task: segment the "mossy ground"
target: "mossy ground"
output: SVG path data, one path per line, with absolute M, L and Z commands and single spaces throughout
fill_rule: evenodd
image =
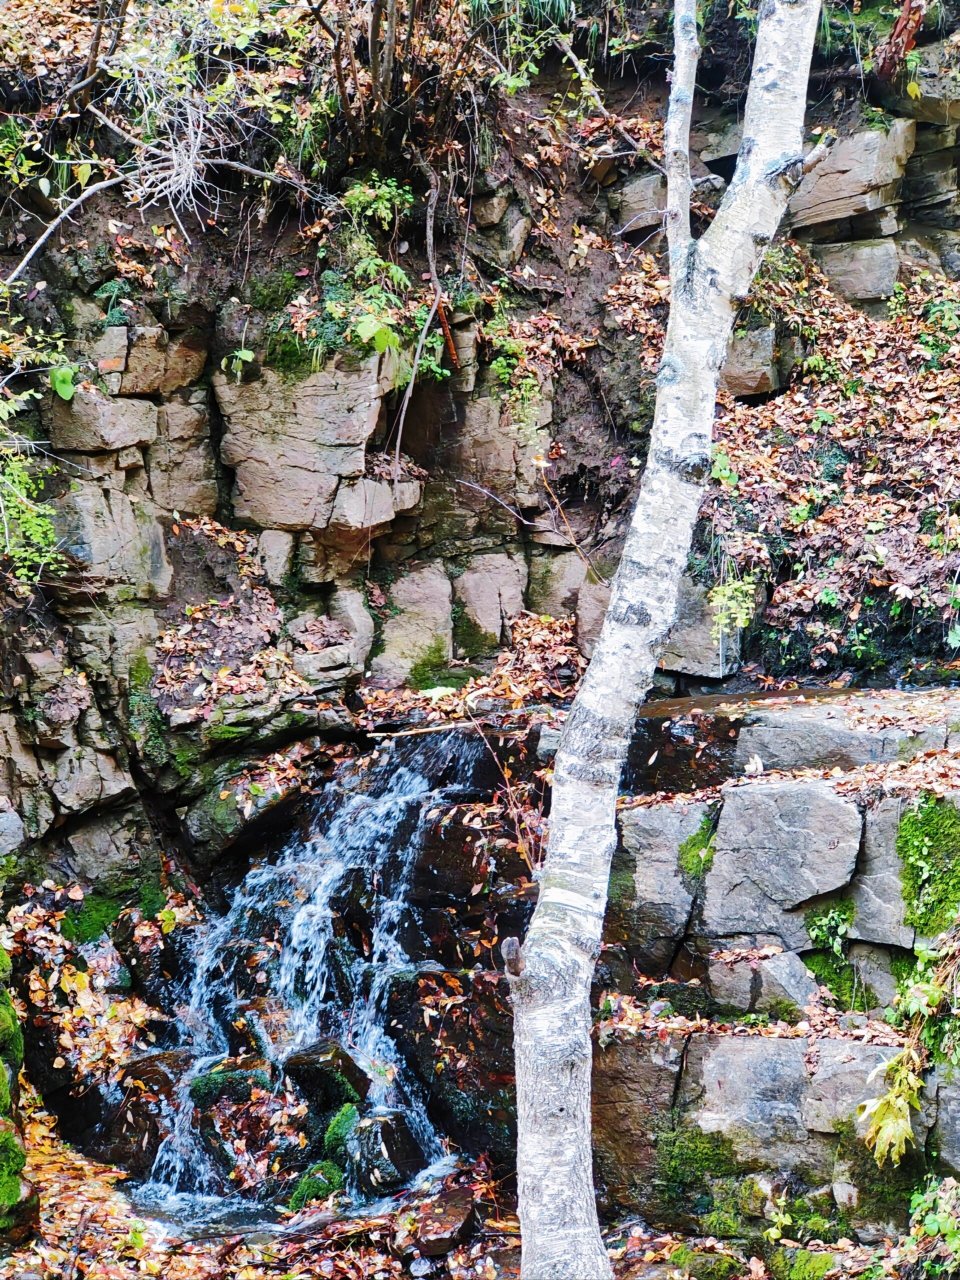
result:
M 696 1280 L 727 1280 L 731 1277 L 740 1273 L 742 1265 L 736 1258 L 723 1254 L 699 1251 L 684 1244 L 672 1253 L 669 1260 L 671 1269 L 692 1277 Z
M 923 936 L 933 937 L 952 925 L 960 908 L 960 811 L 948 800 L 925 794 L 902 817 L 897 836 L 896 847 L 902 866 L 901 878 L 906 909 L 905 920 Z

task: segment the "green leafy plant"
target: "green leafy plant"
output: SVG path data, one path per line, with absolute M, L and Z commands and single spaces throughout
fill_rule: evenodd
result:
M 747 574 L 742 578 L 729 580 L 716 585 L 707 595 L 713 613 L 711 632 L 716 640 L 749 626 L 755 616 L 758 583 L 755 575 Z
M 920 1110 L 920 1099 L 923 1086 L 921 1057 L 915 1046 L 909 1045 L 884 1064 L 880 1064 L 868 1077 L 868 1083 L 879 1077 L 888 1085 L 884 1093 L 861 1104 L 858 1114 L 861 1120 L 869 1122 L 864 1140 L 873 1153 L 879 1168 L 888 1160 L 895 1166 L 900 1164 L 907 1146 L 915 1142 L 911 1121 L 911 1110 Z

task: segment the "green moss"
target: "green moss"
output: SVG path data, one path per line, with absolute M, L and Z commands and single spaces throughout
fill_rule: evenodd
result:
M 453 620 L 453 638 L 458 655 L 468 659 L 489 656 L 499 648 L 499 639 L 479 626 L 467 613 L 460 601 L 454 604 L 452 612 Z
M 913 808 L 904 814 L 898 830 L 896 847 L 902 866 L 902 886 L 906 907 L 905 920 L 926 937 L 935 936 L 953 924 L 960 906 L 960 811 L 949 801 L 924 793 Z
M 714 854 L 714 840 L 716 828 L 716 813 L 710 810 L 703 818 L 697 830 L 680 844 L 678 851 L 678 866 L 682 874 L 692 881 L 702 880 L 712 865 Z
M 441 637 L 436 637 L 412 664 L 407 682 L 411 687 L 418 690 L 440 687 L 458 689 L 473 676 L 479 674 L 475 668 L 451 668 L 447 658 L 444 643 Z
M 348 1140 L 358 1121 L 359 1115 L 357 1108 L 353 1103 L 348 1102 L 341 1107 L 329 1122 L 324 1137 L 324 1154 L 334 1161 L 344 1162 L 346 1158 Z
M 130 691 L 128 701 L 128 718 L 130 731 L 141 757 L 158 768 L 163 768 L 169 761 L 169 752 L 166 739 L 167 729 L 165 718 L 151 692 L 153 674 L 146 655 L 141 651 L 134 657 L 129 670 Z
M 343 1189 L 345 1179 L 343 1170 L 330 1160 L 324 1160 L 314 1165 L 298 1180 L 290 1199 L 289 1208 L 296 1213 L 311 1201 L 325 1199 L 330 1195 Z
M 18 1205 L 21 1199 L 21 1177 L 25 1164 L 25 1151 L 13 1128 L 0 1130 L 0 1206 L 8 1208 Z
M 139 907 L 144 917 L 152 920 L 166 905 L 166 895 L 160 884 L 158 879 L 148 879 L 140 887 L 138 894 Z
M 250 738 L 252 730 L 249 725 L 230 724 L 219 722 L 209 722 L 205 728 L 203 737 L 212 742 L 230 742 Z
M 93 941 L 109 931 L 118 918 L 125 904 L 123 897 L 100 894 L 94 891 L 86 894 L 82 903 L 68 912 L 61 924 L 61 932 L 68 940 L 80 945 Z
M 282 308 L 295 297 L 300 290 L 299 282 L 293 273 L 286 269 L 279 269 L 268 273 L 259 279 L 251 279 L 248 288 L 249 302 L 258 309 L 265 311 L 276 311 Z
M 0 1058 L 16 1072 L 20 1069 L 23 1061 L 24 1047 L 23 1032 L 11 996 L 4 987 L 0 992 Z
M 705 1132 L 695 1125 L 677 1127 L 659 1134 L 656 1149 L 657 1163 L 654 1180 L 660 1198 L 665 1206 L 675 1211 L 692 1215 L 705 1215 L 721 1211 L 727 1207 L 719 1202 L 717 1181 L 731 1177 L 741 1171 L 731 1141 L 722 1134 Z
M 742 1271 L 742 1263 L 736 1259 L 725 1254 L 702 1252 L 685 1245 L 672 1252 L 669 1261 L 670 1267 L 697 1280 L 726 1280 Z
M 866 1012 L 877 1007 L 880 1003 L 874 991 L 860 980 L 853 965 L 833 952 L 822 949 L 806 953 L 802 956 L 803 962 L 819 984 L 826 987 L 833 997 L 838 1008 L 847 1011 Z
M 224 1098 L 239 1104 L 249 1101 L 254 1088 L 269 1090 L 272 1086 L 269 1078 L 263 1070 L 246 1071 L 214 1071 L 197 1077 L 190 1085 L 190 1098 L 199 1109 L 207 1109 Z
M 790 1249 L 780 1248 L 775 1251 L 769 1261 L 769 1269 L 775 1280 L 823 1280 L 824 1275 L 836 1266 L 836 1256 L 829 1252 L 820 1252 L 804 1249 Z

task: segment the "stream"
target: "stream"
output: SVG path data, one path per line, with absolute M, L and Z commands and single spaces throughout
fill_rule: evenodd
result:
M 297 1056 L 326 1041 L 341 1046 L 368 1079 L 363 1116 L 387 1118 L 400 1114 L 417 1147 L 418 1183 L 451 1167 L 444 1138 L 430 1117 L 423 1088 L 401 1056 L 388 1027 L 388 1000 L 392 979 L 415 965 L 437 968 L 430 960 L 413 961 L 408 948 L 414 927 L 407 902 L 408 881 L 423 841 L 426 812 L 476 793 L 478 771 L 490 761 L 481 736 L 452 733 L 394 739 L 370 761 L 347 762 L 315 801 L 307 835 L 292 838 L 273 861 L 255 863 L 233 893 L 227 912 L 194 930 L 192 972 L 183 984 L 176 1016 L 191 1063 L 173 1093 L 167 1133 L 158 1150 L 149 1178 L 135 1194 L 145 1211 L 189 1226 L 272 1217 L 269 1205 L 224 1194 L 224 1178 L 198 1125 L 190 1088 L 236 1050 L 237 1022 L 279 1073 Z M 358 941 L 337 928 L 346 904 L 362 898 L 370 929 Z M 353 1163 L 348 1163 L 346 1189 L 355 1205 L 365 1200 Z M 270 962 L 250 964 L 258 954 L 253 938 L 269 939 Z

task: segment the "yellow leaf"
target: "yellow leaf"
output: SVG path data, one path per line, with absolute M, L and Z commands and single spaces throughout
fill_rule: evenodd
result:
M 920 99 L 922 95 L 919 84 L 916 81 L 912 80 L 906 86 L 908 95 L 913 99 Z

